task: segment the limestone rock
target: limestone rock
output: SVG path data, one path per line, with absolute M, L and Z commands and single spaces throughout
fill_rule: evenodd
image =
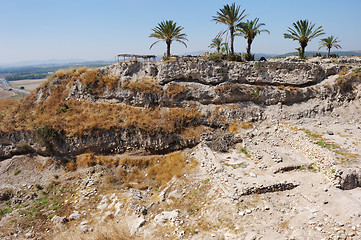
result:
M 353 189 L 359 187 L 361 187 L 361 170 L 359 169 L 345 169 L 347 170 L 343 170 L 342 174 L 340 175 L 339 182 L 339 187 L 344 190 L 348 190 Z
M 165 225 L 167 222 L 168 221 L 174 222 L 178 217 L 179 215 L 179 210 L 175 210 L 171 211 L 164 211 L 161 213 L 155 216 L 154 220 L 156 224 L 161 225 Z
M 68 222 L 68 219 L 66 217 L 62 217 L 55 215 L 51 220 L 52 222 L 58 226 L 62 226 L 63 225 L 67 222 Z
M 81 214 L 77 211 L 75 211 L 70 215 L 69 216 L 69 220 L 79 220 L 81 218 Z

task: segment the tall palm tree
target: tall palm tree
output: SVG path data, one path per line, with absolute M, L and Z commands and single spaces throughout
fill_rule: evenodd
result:
M 240 6 L 236 6 L 235 2 L 230 7 L 228 4 L 223 6 L 223 8 L 218 11 L 217 10 L 217 15 L 212 17 L 212 20 L 216 22 L 216 23 L 220 23 L 224 24 L 228 26 L 228 29 L 225 30 L 220 32 L 219 36 L 221 36 L 227 32 L 229 31 L 230 35 L 230 49 L 232 56 L 234 53 L 234 37 L 235 29 L 236 25 L 240 23 L 247 15 L 248 14 L 244 14 L 245 10 L 240 11 Z
M 172 41 L 176 41 L 181 43 L 187 47 L 185 41 L 188 41 L 187 36 L 186 34 L 180 32 L 185 28 L 178 26 L 177 27 L 176 23 L 171 20 L 165 20 L 167 21 L 163 21 L 156 26 L 156 27 L 152 29 L 153 33 L 148 37 L 152 37 L 157 38 L 159 39 L 150 46 L 150 49 L 157 43 L 161 41 L 165 41 L 167 46 L 167 57 L 171 56 L 170 52 L 170 48 Z
M 236 30 L 242 35 L 243 35 L 246 40 L 247 38 L 247 41 L 248 45 L 246 50 L 249 57 L 251 56 L 251 45 L 253 41 L 256 36 L 263 32 L 270 34 L 270 32 L 266 29 L 259 29 L 262 27 L 266 25 L 263 23 L 258 23 L 259 19 L 260 18 L 254 18 L 256 19 L 249 21 L 248 19 L 246 22 L 242 22 L 238 24 Z
M 324 47 L 326 47 L 328 50 L 328 58 L 330 55 L 330 51 L 332 47 L 336 48 L 337 49 L 342 48 L 338 43 L 342 41 L 338 40 L 338 37 L 335 38 L 332 34 L 330 37 L 324 38 L 320 40 L 320 45 L 319 50 Z
M 212 40 L 212 41 L 210 45 L 209 44 L 209 48 L 216 48 L 217 53 L 220 53 L 221 47 L 223 40 L 221 37 L 217 37 L 213 39 Z
M 289 27 L 288 28 L 288 33 L 284 33 L 284 38 L 288 38 L 294 40 L 294 41 L 298 41 L 301 47 L 301 57 L 304 58 L 305 49 L 308 43 L 312 39 L 322 35 L 325 34 L 323 28 L 322 30 L 322 26 L 315 28 L 315 24 L 313 24 L 307 20 L 298 20 L 297 22 L 293 23 L 293 28 Z

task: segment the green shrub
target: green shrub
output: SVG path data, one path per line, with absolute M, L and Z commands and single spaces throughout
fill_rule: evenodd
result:
M 251 93 L 252 99 L 257 99 L 259 97 L 259 93 L 255 91 L 252 91 Z
M 259 63 L 258 61 L 254 63 L 254 68 L 256 69 L 260 68 L 260 61 Z
M 2 217 L 6 215 L 7 214 L 11 213 L 12 212 L 12 208 L 3 208 L 1 209 L 0 210 L 0 217 Z
M 246 149 L 246 148 L 243 147 L 239 150 L 246 155 L 248 157 L 250 157 L 250 155 Z
M 361 67 L 357 68 L 353 70 L 354 73 L 358 73 L 361 72 Z
M 231 55 L 233 54 L 229 54 L 227 57 L 227 60 L 232 61 L 241 62 L 243 61 L 242 56 L 242 54 L 240 54 L 234 53 L 236 54 Z
M 20 142 L 19 148 L 21 152 L 26 153 L 32 152 L 33 150 L 27 143 L 23 142 L 21 144 Z
M 245 53 L 244 56 L 243 56 L 246 61 L 254 61 L 255 59 L 254 54 L 251 54 Z
M 56 134 L 56 132 L 52 127 L 51 125 L 47 124 L 44 125 L 40 127 L 36 127 L 34 131 L 35 139 L 38 143 L 45 147 L 49 149 L 52 149 L 52 142 L 55 138 Z
M 22 170 L 18 169 L 14 172 L 14 176 L 16 176 L 22 172 L 20 171 Z
M 208 57 L 208 60 L 216 62 L 222 62 L 223 60 L 222 55 L 218 53 L 210 53 Z

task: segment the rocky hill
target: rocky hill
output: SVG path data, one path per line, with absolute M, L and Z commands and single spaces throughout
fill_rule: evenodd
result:
M 360 116 L 361 82 L 360 58 L 340 58 L 337 62 L 326 59 L 316 58 L 305 61 L 292 58 L 259 62 L 214 62 L 196 58 L 188 58 L 165 62 L 126 62 L 99 68 L 82 68 L 57 71 L 46 83 L 20 102 L 2 101 L 0 105 L 0 182 L 0 226 L 0 238 L 7 239 L 31 238 L 40 239 L 70 239 L 105 239 L 106 233 L 113 239 L 144 238 L 149 239 L 311 239 L 360 238 L 361 200 L 360 146 L 361 142 Z M 66 229 L 63 235 L 57 234 Z

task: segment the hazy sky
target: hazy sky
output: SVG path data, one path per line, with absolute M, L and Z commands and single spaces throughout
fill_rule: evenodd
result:
M 40 0 L 0 0 L 0 64 L 31 60 L 66 59 L 105 60 L 113 59 L 117 53 L 149 54 L 162 55 L 166 48 L 165 43 L 160 43 L 150 50 L 149 47 L 155 40 L 148 37 L 153 27 L 163 20 L 173 20 L 185 28 L 184 32 L 189 36 L 188 49 L 178 43 L 172 44 L 172 54 L 182 54 L 202 50 L 207 50 L 211 40 L 224 26 L 211 21 L 212 16 L 225 4 L 230 4 L 235 1 L 210 0 Z M 327 35 L 334 35 L 339 37 L 343 50 L 361 50 L 361 0 L 244 0 L 235 2 L 247 11 L 249 15 L 248 19 L 260 18 L 260 22 L 264 22 L 271 33 L 257 36 L 252 47 L 253 52 L 260 53 L 283 53 L 292 51 L 299 46 L 297 42 L 283 38 L 283 34 L 292 23 L 300 19 L 308 19 L 318 25 L 322 25 Z M 238 36 L 235 41 L 235 50 L 245 52 L 246 40 Z M 319 39 L 311 41 L 306 50 L 318 50 Z

